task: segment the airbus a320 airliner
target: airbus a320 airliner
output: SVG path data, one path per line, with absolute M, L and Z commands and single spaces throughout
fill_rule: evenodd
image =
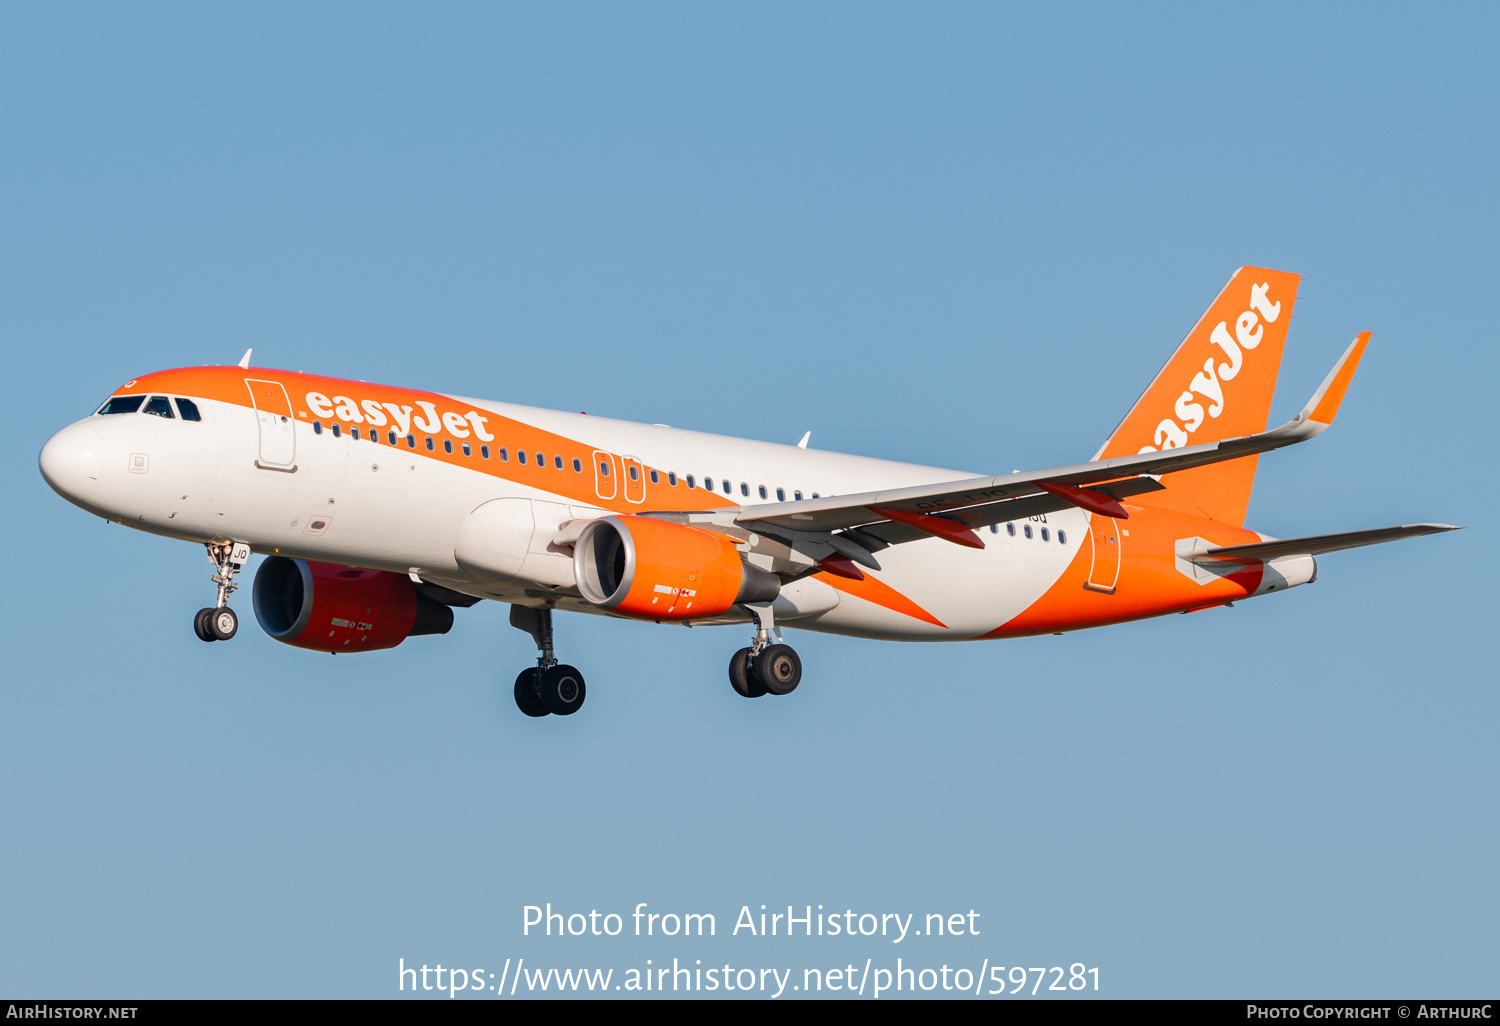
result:
M 1331 424 L 1369 339 L 1359 334 L 1296 418 L 1268 432 L 1266 423 L 1300 277 L 1290 273 L 1248 267 L 1238 270 L 1092 461 L 992 477 L 822 451 L 689 431 L 329 377 L 239 365 L 164 370 L 127 381 L 92 415 L 60 430 L 40 451 L 40 470 L 54 491 L 91 513 L 134 528 L 207 546 L 218 598 L 193 619 L 203 641 L 229 640 L 238 628 L 228 600 L 252 551 L 266 554 L 253 582 L 253 608 L 261 627 L 277 641 L 324 653 L 388 649 L 415 635 L 447 633 L 457 608 L 489 599 L 511 603 L 510 623 L 532 634 L 541 656 L 514 681 L 515 702 L 527 716 L 572 715 L 586 699 L 584 677 L 553 654 L 552 612 L 559 609 L 664 623 L 753 625 L 753 640 L 729 660 L 730 684 L 743 697 L 789 694 L 801 680 L 801 663 L 779 626 L 874 638 L 917 641 L 997 639 L 1066 631 L 1224 605 L 1312 582 L 1316 554 L 1453 529 L 1444 524 L 1421 524 L 1278 540 L 1243 527 L 1259 453 L 1311 439 Z

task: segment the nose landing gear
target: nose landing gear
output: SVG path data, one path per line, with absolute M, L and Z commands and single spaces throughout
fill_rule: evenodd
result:
M 237 614 L 227 606 L 228 596 L 238 587 L 233 578 L 248 560 L 250 553 L 249 544 L 237 543 L 210 543 L 206 545 L 208 557 L 215 568 L 215 573 L 210 579 L 219 586 L 215 606 L 202 609 L 194 616 L 193 625 L 195 634 L 205 642 L 230 640 L 237 632 Z
M 757 627 L 751 647 L 740 649 L 731 657 L 729 668 L 730 683 L 736 692 L 745 698 L 755 698 L 766 694 L 783 695 L 793 692 L 800 682 L 802 671 L 800 659 L 792 647 L 781 642 L 781 635 L 774 625 L 770 603 L 745 604 L 745 608 L 756 616 Z M 771 633 L 775 631 L 777 643 L 771 643 Z
M 510 616 L 511 625 L 532 635 L 540 652 L 536 667 L 523 670 L 517 677 L 514 687 L 514 698 L 519 709 L 528 716 L 539 717 L 551 714 L 570 716 L 582 706 L 586 697 L 586 686 L 582 674 L 574 667 L 556 662 L 553 648 L 552 611 L 550 606 L 538 608 L 512 604 Z

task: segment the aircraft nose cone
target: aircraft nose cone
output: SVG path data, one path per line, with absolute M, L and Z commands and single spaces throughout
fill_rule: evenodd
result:
M 102 470 L 104 450 L 104 443 L 101 435 L 85 422 L 76 422 L 56 433 L 44 446 L 40 453 L 39 464 L 42 475 L 49 485 L 63 497 L 75 502 L 84 502 L 97 486 Z

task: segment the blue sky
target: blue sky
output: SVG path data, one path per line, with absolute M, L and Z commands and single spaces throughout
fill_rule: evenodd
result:
M 417 6 L 12 5 L 0 13 L 0 330 L 11 371 L 3 627 L 8 667 L 0 693 L 0 992 L 42 996 L 393 996 L 398 958 L 425 964 L 638 967 L 674 958 L 800 968 L 905 957 L 907 965 L 1096 965 L 1111 997 L 1481 995 L 1495 992 L 1497 887 L 1493 424 L 1497 23 L 1490 6 L 1272 5 L 1256 8 L 848 4 Z M 259 363 L 788 442 L 993 473 L 1088 458 L 1235 268 L 1249 263 L 1304 275 L 1272 420 L 1293 414 L 1357 330 L 1376 334 L 1335 428 L 1310 445 L 1263 457 L 1248 525 L 1281 537 L 1436 519 L 1465 532 L 1325 557 L 1316 585 L 1227 609 L 1058 637 L 970 645 L 906 646 L 794 633 L 807 675 L 793 698 L 749 703 L 731 693 L 723 668 L 744 634 L 560 617 L 559 645 L 590 681 L 588 708 L 571 720 L 521 718 L 508 685 L 533 652 L 498 604 L 462 612 L 451 635 L 335 661 L 275 644 L 248 622 L 232 645 L 202 645 L 188 621 L 212 594 L 201 551 L 92 520 L 50 492 L 35 469 L 41 443 L 132 375 L 166 366 L 232 362 L 253 345 Z M 981 936 L 885 942 L 724 937 L 742 904 L 903 913 L 980 911 Z M 548 902 L 564 910 L 714 912 L 721 930 L 712 941 L 521 937 L 521 907 Z

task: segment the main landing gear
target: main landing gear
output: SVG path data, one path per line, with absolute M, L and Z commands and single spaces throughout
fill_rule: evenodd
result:
M 208 543 L 206 546 L 208 557 L 216 570 L 211 579 L 218 587 L 215 607 L 201 609 L 193 618 L 194 633 L 205 642 L 226 641 L 234 637 L 238 627 L 237 614 L 227 606 L 228 596 L 238 587 L 233 578 L 248 560 L 250 552 L 248 545 L 243 543 Z
M 511 625 L 532 635 L 540 652 L 536 667 L 523 670 L 515 680 L 514 698 L 521 711 L 530 717 L 541 717 L 550 714 L 569 716 L 583 706 L 586 695 L 586 687 L 582 674 L 574 667 L 556 662 L 553 647 L 552 607 L 532 607 L 512 604 L 510 616 Z
M 781 642 L 781 632 L 775 628 L 770 603 L 757 603 L 744 606 L 757 617 L 757 627 L 751 647 L 740 649 L 731 658 L 729 666 L 729 679 L 734 690 L 743 697 L 754 698 L 767 694 L 786 695 L 795 690 L 800 682 L 802 671 L 800 659 L 792 647 Z M 771 633 L 775 631 L 777 643 L 771 643 Z

